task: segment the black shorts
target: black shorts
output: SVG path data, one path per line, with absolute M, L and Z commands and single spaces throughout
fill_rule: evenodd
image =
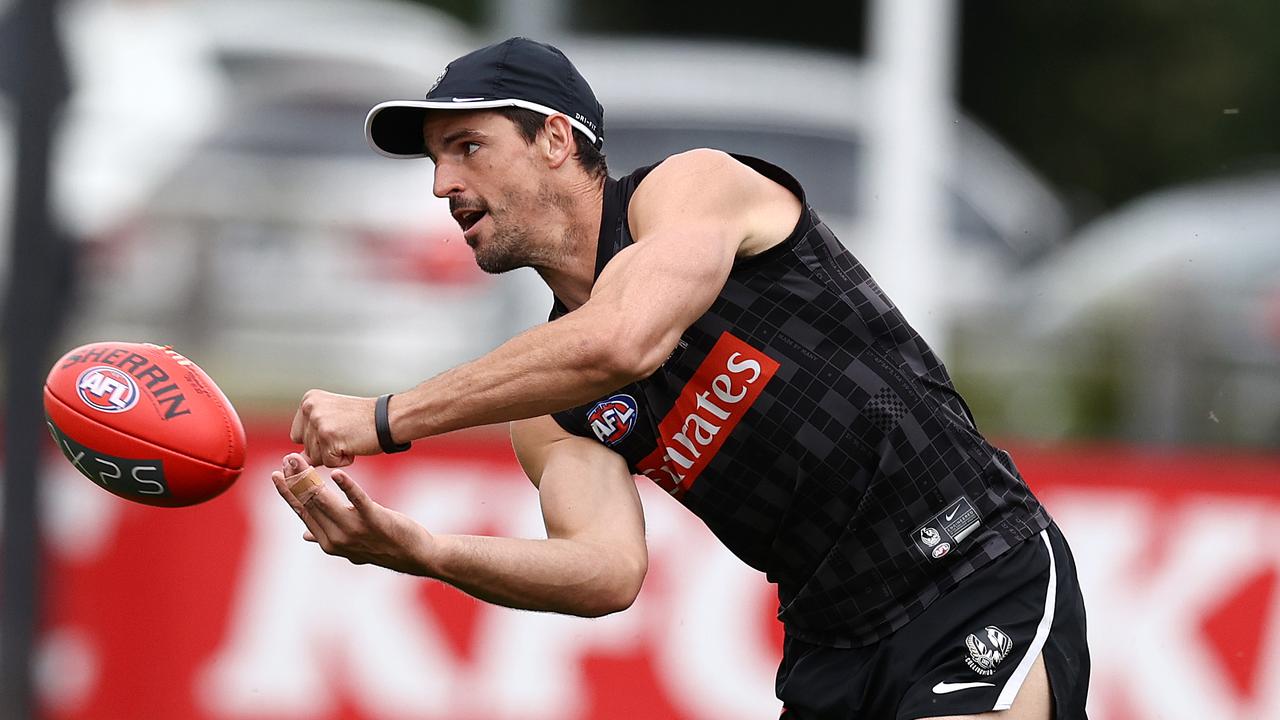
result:
M 787 636 L 777 679 L 777 695 L 784 703 L 783 720 L 911 720 L 936 716 L 976 714 L 1009 708 L 1037 656 L 1043 654 L 1057 720 L 1084 720 L 1090 664 L 1086 638 L 1085 612 L 1073 557 L 1059 529 L 1053 524 L 1045 531 L 1028 539 L 968 577 L 901 629 L 877 643 L 857 648 L 835 648 L 807 643 Z

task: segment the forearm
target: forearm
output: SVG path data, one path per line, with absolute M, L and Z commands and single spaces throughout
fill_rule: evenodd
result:
M 412 440 L 455 430 L 545 415 L 579 405 L 637 379 L 634 368 L 617 361 L 616 345 L 597 321 L 571 315 L 524 332 L 480 358 L 447 371 L 393 398 L 388 410 L 393 436 L 398 442 Z
M 426 574 L 446 582 L 484 601 L 508 607 L 594 617 L 625 609 L 633 602 L 644 575 L 644 567 L 618 553 L 610 553 L 604 548 L 572 540 L 554 538 L 545 540 L 461 535 L 435 536 Z

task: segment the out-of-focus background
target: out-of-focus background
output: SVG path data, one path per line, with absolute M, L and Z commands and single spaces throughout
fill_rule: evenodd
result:
M 97 719 L 470 718 L 775 718 L 772 682 L 780 647 L 772 587 L 721 549 L 698 521 L 643 482 L 653 569 L 635 608 L 597 621 L 490 608 L 445 587 L 327 557 L 300 539 L 301 528 L 265 478 L 288 447 L 288 420 L 308 387 L 365 395 L 395 391 L 484 352 L 545 317 L 551 298 L 529 270 L 491 278 L 477 270 L 442 202 L 432 197 L 430 161 L 392 162 L 370 152 L 361 133 L 365 113 L 378 100 L 420 97 L 451 58 L 515 33 L 555 42 L 577 63 L 606 108 L 606 154 L 615 177 L 678 150 L 704 145 L 764 157 L 794 172 L 812 203 L 942 354 L 986 433 L 1008 448 L 1074 545 L 1088 607 L 1094 666 L 1090 712 L 1097 719 L 1280 718 L 1280 549 L 1280 110 L 1280 4 L 1264 0 L 1220 4 L 1090 0 L 1066 4 L 924 0 L 823 3 L 540 0 L 0 0 L 0 286 L 4 315 L 3 695 L 0 716 Z M 198 508 L 166 510 L 131 505 L 96 488 L 54 453 L 41 423 L 37 384 L 61 352 L 100 338 L 168 343 L 203 366 L 234 402 L 249 429 L 249 468 L 232 491 Z M 520 476 L 500 427 L 421 442 L 410 455 L 360 460 L 355 469 L 377 498 L 441 531 L 541 536 L 536 494 Z

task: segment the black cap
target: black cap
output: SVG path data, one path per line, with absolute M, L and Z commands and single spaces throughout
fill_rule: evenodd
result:
M 564 54 L 553 46 L 520 36 L 469 53 L 451 62 L 422 100 L 397 100 L 380 103 L 371 110 L 365 122 L 366 137 L 370 145 L 381 154 L 398 159 L 426 157 L 423 128 L 426 112 L 434 110 L 471 110 L 504 107 L 521 107 L 549 115 L 562 114 L 598 148 L 603 144 L 604 112 L 588 83 Z

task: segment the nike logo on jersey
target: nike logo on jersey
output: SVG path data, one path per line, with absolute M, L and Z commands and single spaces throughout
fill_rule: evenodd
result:
M 994 687 L 994 683 L 984 682 L 972 682 L 956 683 L 938 682 L 932 689 L 933 694 L 946 694 L 958 691 L 980 687 Z
M 953 519 L 956 513 L 959 509 L 959 503 L 945 516 L 945 521 L 949 522 Z

